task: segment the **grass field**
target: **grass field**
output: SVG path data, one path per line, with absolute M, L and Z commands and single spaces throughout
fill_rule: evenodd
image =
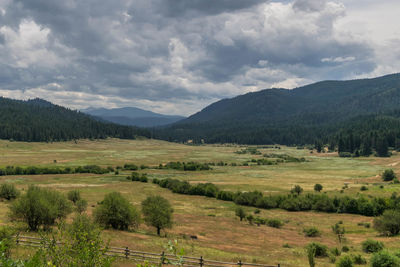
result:
M 372 223 L 373 218 L 356 215 L 307 212 L 289 212 L 281 210 L 262 210 L 260 216 L 267 218 L 279 218 L 286 224 L 280 229 L 263 226 L 258 227 L 238 220 L 234 214 L 235 204 L 205 197 L 174 194 L 151 183 L 129 182 L 124 178 L 131 173 L 125 171 L 118 175 L 110 174 L 101 175 L 85 174 L 22 176 L 0 176 L 0 181 L 14 182 L 19 189 L 25 189 L 30 183 L 49 187 L 65 192 L 77 188 L 89 204 L 89 214 L 106 193 L 116 191 L 120 192 L 139 208 L 142 200 L 153 194 L 162 195 L 172 203 L 174 210 L 174 227 L 166 231 L 166 236 L 157 237 L 154 229 L 141 225 L 137 231 L 128 232 L 108 230 L 104 231 L 104 237 L 110 240 L 112 245 L 147 251 L 160 252 L 169 240 L 178 239 L 188 255 L 203 256 L 209 259 L 233 261 L 239 259 L 243 261 L 274 264 L 279 263 L 283 266 L 308 266 L 307 258 L 304 247 L 310 242 L 317 241 L 332 247 L 339 246 L 331 230 L 331 226 L 341 220 L 346 230 L 346 245 L 350 247 L 350 253 L 362 253 L 360 243 L 368 238 L 372 238 L 383 241 L 390 250 L 400 249 L 399 238 L 380 237 L 373 229 L 357 225 L 361 223 Z M 342 193 L 351 195 L 360 194 L 376 196 L 389 196 L 400 189 L 399 185 L 383 183 L 379 176 L 383 170 L 390 167 L 397 171 L 400 166 L 400 155 L 395 154 L 390 158 L 340 158 L 335 154 L 317 154 L 301 149 L 281 147 L 281 149 L 271 148 L 258 148 L 261 153 L 276 153 L 305 158 L 307 162 L 260 166 L 256 165 L 244 166 L 213 166 L 213 170 L 189 172 L 161 169 L 147 169 L 139 171 L 148 173 L 150 178 L 164 178 L 171 177 L 196 183 L 211 182 L 224 189 L 245 191 L 257 189 L 267 194 L 287 193 L 294 185 L 301 185 L 305 191 L 312 191 L 315 183 L 321 183 L 328 194 L 339 194 L 344 184 L 348 184 L 348 188 Z M 213 145 L 191 146 L 152 140 L 126 140 L 111 139 L 95 141 L 80 140 L 76 142 L 48 143 L 29 143 L 0 141 L 0 168 L 8 165 L 21 166 L 78 166 L 88 164 L 94 164 L 104 166 L 121 166 L 128 162 L 140 165 L 156 166 L 172 161 L 223 162 L 241 164 L 252 159 L 260 159 L 263 155 L 239 154 L 233 153 L 244 147 L 223 145 Z M 323 232 L 322 237 L 308 238 L 303 235 L 303 227 L 315 226 Z M 0 223 L 9 225 L 7 202 L 1 202 L 0 207 Z M 318 266 L 332 266 L 328 259 L 317 259 Z M 370 190 L 360 191 L 361 185 L 367 185 Z M 191 235 L 197 235 L 198 239 L 193 241 L 187 238 Z M 130 266 L 128 262 L 118 262 L 117 265 Z M 247 212 L 252 212 L 256 209 L 247 207 Z

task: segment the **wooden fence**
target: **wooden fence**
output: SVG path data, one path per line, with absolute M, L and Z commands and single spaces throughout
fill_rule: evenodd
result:
M 179 261 L 178 260 L 177 256 L 163 252 L 158 254 L 149 252 L 135 251 L 128 248 L 109 247 L 106 254 L 108 256 L 123 258 L 137 262 L 147 262 L 147 263 L 159 266 L 166 265 L 171 265 L 171 263 Z M 235 263 L 233 262 L 228 262 L 209 260 L 204 259 L 202 256 L 196 257 L 183 256 L 180 261 L 184 266 L 191 267 L 231 267 L 235 266 L 242 267 L 240 266 L 267 267 L 280 267 L 280 264 L 274 265 L 269 265 L 250 263 L 239 261 Z M 15 237 L 17 245 L 33 247 L 42 247 L 42 239 L 37 237 L 23 236 L 19 235 Z M 57 242 L 58 245 L 62 245 L 62 242 Z

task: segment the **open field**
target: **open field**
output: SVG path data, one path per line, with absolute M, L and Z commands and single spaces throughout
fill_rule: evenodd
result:
M 119 175 L 109 174 L 100 175 L 90 174 L 41 175 L 32 176 L 22 175 L 0 177 L 0 181 L 14 182 L 18 188 L 23 189 L 32 184 L 54 188 L 63 192 L 78 188 L 89 204 L 89 214 L 106 193 L 116 191 L 120 192 L 139 208 L 141 202 L 149 195 L 158 194 L 170 200 L 174 208 L 174 227 L 166 231 L 166 237 L 157 237 L 154 229 L 141 225 L 137 231 L 131 232 L 107 230 L 103 235 L 114 245 L 140 250 L 160 252 L 168 240 L 178 239 L 188 255 L 203 256 L 209 259 L 233 261 L 241 257 L 242 261 L 274 264 L 279 263 L 283 266 L 307 266 L 307 259 L 304 247 L 310 242 L 317 241 L 332 247 L 339 246 L 331 230 L 331 226 L 341 220 L 346 230 L 346 245 L 350 247 L 350 253 L 361 253 L 360 243 L 368 238 L 381 239 L 390 250 L 400 249 L 399 238 L 380 237 L 373 229 L 358 225 L 358 223 L 372 223 L 373 218 L 356 215 L 307 212 L 289 212 L 281 210 L 262 210 L 260 216 L 266 218 L 279 218 L 286 224 L 280 229 L 263 226 L 258 227 L 238 220 L 234 215 L 235 204 L 205 197 L 174 194 L 167 190 L 150 183 L 131 182 L 124 178 L 131 173 L 123 170 Z M 396 154 L 390 158 L 340 158 L 333 154 L 312 154 L 307 150 L 283 147 L 279 149 L 273 148 L 258 148 L 262 154 L 267 153 L 287 154 L 298 158 L 304 157 L 307 161 L 299 163 L 282 163 L 275 165 L 230 166 L 231 163 L 241 164 L 252 159 L 262 159 L 263 155 L 239 154 L 233 153 L 245 147 L 222 145 L 191 146 L 152 140 L 126 140 L 111 139 L 95 141 L 81 140 L 74 142 L 50 143 L 29 143 L 0 141 L 0 168 L 8 165 L 21 166 L 77 166 L 91 164 L 106 166 L 121 166 L 127 163 L 143 164 L 154 167 L 171 161 L 226 162 L 229 166 L 212 166 L 213 170 L 189 172 L 152 168 L 139 171 L 148 174 L 150 178 L 175 178 L 189 181 L 193 183 L 212 182 L 222 189 L 246 191 L 257 189 L 267 194 L 287 193 L 294 185 L 300 185 L 307 191 L 312 191 L 315 183 L 323 184 L 326 194 L 339 194 L 344 184 L 348 184 L 348 188 L 342 193 L 350 195 L 360 194 L 389 197 L 393 192 L 399 191 L 400 185 L 383 183 L 378 175 L 386 168 L 392 168 L 397 172 L 400 167 L 400 155 Z M 322 231 L 322 236 L 315 238 L 304 238 L 303 227 L 315 226 Z M 7 202 L 0 202 L 0 223 L 9 225 Z M 317 259 L 318 266 L 332 266 L 328 259 Z M 370 190 L 360 191 L 361 185 L 367 185 Z M 198 240 L 190 240 L 189 235 L 198 235 Z M 253 212 L 255 208 L 246 207 L 247 212 Z M 125 262 L 120 262 L 120 266 L 130 266 Z

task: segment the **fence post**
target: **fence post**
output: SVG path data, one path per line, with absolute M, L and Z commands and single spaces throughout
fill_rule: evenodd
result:
M 125 257 L 128 258 L 130 253 L 130 249 L 129 251 L 128 247 L 126 247 L 125 252 Z
M 165 259 L 165 253 L 164 250 L 161 254 L 160 265 L 161 267 L 164 263 Z
M 204 263 L 203 257 L 201 255 L 200 257 L 200 267 L 203 267 Z

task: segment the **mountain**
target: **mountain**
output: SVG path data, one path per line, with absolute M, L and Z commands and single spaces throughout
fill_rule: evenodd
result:
M 133 139 L 137 136 L 150 136 L 149 131 L 133 127 L 123 126 L 110 123 L 101 122 L 88 115 L 56 105 L 42 99 L 36 99 L 24 101 L 22 100 L 16 100 L 0 97 L 0 139 L 11 139 L 19 141 L 60 141 L 84 138 L 102 138 L 111 137 Z
M 174 123 L 181 120 L 186 117 L 178 116 L 166 115 L 160 114 L 145 110 L 133 107 L 125 107 L 123 108 L 108 109 L 102 108 L 89 108 L 81 111 L 83 112 L 100 118 L 107 121 L 123 125 L 143 127 L 149 127 L 160 126 Z
M 190 138 L 196 142 L 203 140 L 208 143 L 225 142 L 256 144 L 267 144 L 276 143 L 289 145 L 298 144 L 309 144 L 321 140 L 325 142 L 338 142 L 339 135 L 347 135 L 348 131 L 357 132 L 355 125 L 362 125 L 366 132 L 377 131 L 385 125 L 376 121 L 385 121 L 390 118 L 391 123 L 386 127 L 396 131 L 400 130 L 395 127 L 399 119 L 400 99 L 400 74 L 393 74 L 373 79 L 364 79 L 345 81 L 324 81 L 289 90 L 285 89 L 268 89 L 243 95 L 228 99 L 224 99 L 212 104 L 195 114 L 168 127 L 158 129 L 156 136 L 163 139 L 175 141 L 186 141 Z M 372 120 L 376 122 L 370 125 L 366 122 Z

